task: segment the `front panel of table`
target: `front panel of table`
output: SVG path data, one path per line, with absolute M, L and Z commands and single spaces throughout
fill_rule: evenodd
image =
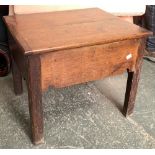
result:
M 135 65 L 138 54 L 138 49 L 140 44 L 140 40 L 139 39 L 136 39 L 132 40 L 128 40 L 117 42 L 100 45 L 97 45 L 72 49 L 68 49 L 59 51 L 51 52 L 44 54 L 40 56 L 41 62 L 41 82 L 42 90 L 46 90 L 49 86 L 58 87 L 63 87 L 86 82 L 95 80 L 100 79 L 107 76 L 119 74 L 123 73 L 126 69 L 134 70 Z

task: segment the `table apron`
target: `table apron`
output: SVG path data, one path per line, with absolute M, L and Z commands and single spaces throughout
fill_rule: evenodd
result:
M 41 80 L 42 90 L 46 90 L 49 86 L 58 87 L 63 87 L 86 82 L 95 80 L 103 78 L 107 76 L 120 74 L 122 73 L 127 69 L 133 70 L 135 65 L 138 53 L 139 41 L 139 39 L 135 39 L 133 40 L 128 40 L 117 42 L 107 44 L 84 47 L 59 51 L 46 53 L 40 56 L 41 62 Z

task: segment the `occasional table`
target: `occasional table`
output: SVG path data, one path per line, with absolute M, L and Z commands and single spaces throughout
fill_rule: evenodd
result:
M 133 24 L 124 21 L 118 17 L 116 17 L 97 8 L 89 8 L 91 9 L 72 10 L 46 13 L 26 14 L 3 17 L 8 29 L 9 39 L 9 44 L 12 56 L 12 70 L 14 85 L 14 90 L 16 94 L 22 94 L 22 78 L 26 79 L 28 91 L 29 104 L 32 132 L 32 138 L 35 145 L 43 142 L 43 120 L 42 97 L 42 92 L 46 91 L 50 86 L 59 88 L 95 80 L 114 75 L 121 74 L 127 70 L 128 74 L 127 84 L 124 105 L 123 112 L 126 116 L 133 112 L 140 73 L 142 63 L 143 51 L 145 47 L 145 41 L 147 36 L 151 34 L 149 31 Z

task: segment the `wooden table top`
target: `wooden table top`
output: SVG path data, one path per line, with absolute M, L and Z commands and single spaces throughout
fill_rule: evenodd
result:
M 65 11 L 45 13 L 28 14 L 22 15 L 8 16 L 4 17 L 5 22 L 9 30 L 16 40 L 21 44 L 25 51 L 24 55 L 25 54 L 35 54 L 64 49 L 80 47 L 113 42 L 129 39 L 139 38 L 152 34 L 147 30 L 133 24 L 127 22 L 104 11 L 97 8 L 91 8 L 89 9 L 85 9 Z

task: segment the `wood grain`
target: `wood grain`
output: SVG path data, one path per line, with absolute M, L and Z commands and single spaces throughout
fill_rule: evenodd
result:
M 28 89 L 29 107 L 31 121 L 32 135 L 32 139 L 34 144 L 39 144 L 44 142 L 43 133 L 43 117 L 42 100 L 41 82 L 40 67 L 40 61 L 39 56 L 30 56 L 32 57 L 28 57 L 27 62 L 28 60 L 28 70 L 27 85 Z
M 49 53 L 41 55 L 41 67 L 42 85 L 42 89 L 45 90 L 50 86 L 58 87 L 62 87 L 89 81 L 100 79 L 107 76 L 123 73 L 128 67 L 130 70 L 134 70 L 134 66 L 137 56 L 137 52 L 139 44 L 139 40 L 130 40 L 128 41 L 124 41 L 106 44 L 104 45 L 99 45 L 88 47 L 79 48 L 54 52 Z M 132 55 L 131 59 L 127 60 L 127 56 L 130 54 Z
M 4 17 L 10 36 L 9 43 L 13 58 L 17 66 L 14 66 L 14 71 L 15 84 L 20 80 L 19 71 L 26 80 L 28 88 L 29 107 L 31 122 L 33 142 L 35 144 L 43 143 L 43 121 L 42 98 L 42 92 L 48 89 L 49 86 L 58 87 L 63 87 L 95 80 L 109 76 L 123 73 L 127 69 L 130 71 L 128 79 L 127 88 L 124 106 L 124 110 L 126 114 L 131 114 L 133 110 L 134 106 L 140 72 L 142 56 L 141 50 L 145 45 L 141 41 L 152 33 L 151 32 L 130 23 L 124 21 L 119 18 L 114 16 L 94 7 L 93 9 L 87 9 L 68 11 L 22 15 Z M 17 71 L 17 78 L 15 75 Z
M 125 98 L 124 103 L 123 112 L 125 116 L 127 116 L 133 113 L 135 102 L 138 86 L 139 81 L 140 77 L 140 75 L 143 59 L 144 52 L 145 46 L 145 39 L 141 39 L 140 42 L 137 53 L 138 53 L 137 58 L 135 64 L 135 70 L 133 71 L 128 71 L 128 78 L 126 88 Z
M 25 54 L 34 54 L 48 52 L 65 49 L 94 45 L 98 44 L 102 44 L 119 41 L 129 39 L 134 39 L 143 37 L 151 33 L 146 30 L 112 15 L 101 10 L 96 8 L 90 9 L 85 9 L 70 11 L 65 11 L 45 13 L 41 13 L 25 15 L 21 15 L 9 16 L 4 18 L 9 30 L 16 39 L 20 41 L 25 50 Z
M 9 48 L 11 52 L 12 58 L 16 64 L 17 67 L 20 73 L 23 78 L 26 78 L 27 71 L 26 67 L 27 63 L 26 65 L 27 61 L 26 62 L 27 57 L 22 53 L 24 53 L 24 49 L 19 42 L 18 43 L 14 37 L 13 37 L 11 33 L 8 33 L 9 43 Z
M 12 57 L 12 73 L 13 77 L 14 89 L 15 94 L 18 95 L 22 94 L 23 90 L 22 79 L 21 73 L 18 68 L 16 64 L 16 63 Z

